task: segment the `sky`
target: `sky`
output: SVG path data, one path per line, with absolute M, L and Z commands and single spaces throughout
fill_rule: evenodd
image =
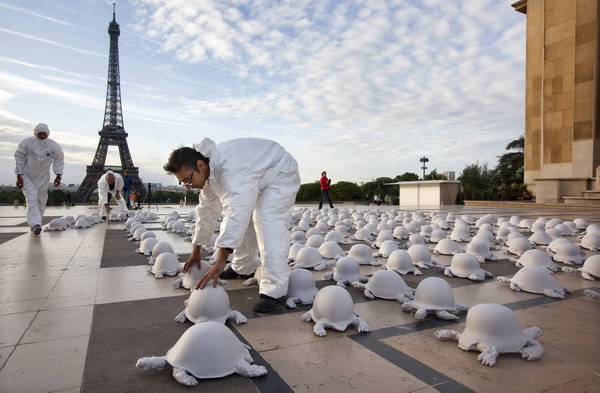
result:
M 302 183 L 317 181 L 324 169 L 332 180 L 360 183 L 379 177 L 394 177 L 409 171 L 422 175 L 420 157 L 428 157 L 427 171 L 454 171 L 457 177 L 466 166 L 477 163 L 493 168 L 506 145 L 524 133 L 525 65 L 525 16 L 509 6 L 514 0 L 120 0 L 116 2 L 116 18 L 121 30 L 119 40 L 122 110 L 128 146 L 143 181 L 174 185 L 177 179 L 161 170 L 172 149 L 191 145 L 208 137 L 219 143 L 233 138 L 252 137 L 276 140 L 297 159 Z M 108 26 L 113 16 L 112 0 L 0 0 L 0 184 L 15 184 L 13 153 L 20 140 L 31 135 L 36 123 L 46 123 L 66 154 L 63 183 L 81 183 L 97 149 L 104 116 L 109 45 Z M 106 165 L 120 165 L 117 147 L 110 147 Z

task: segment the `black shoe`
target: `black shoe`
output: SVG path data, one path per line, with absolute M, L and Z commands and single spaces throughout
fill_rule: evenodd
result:
M 248 275 L 243 275 L 239 274 L 232 269 L 229 265 L 219 276 L 220 279 L 228 280 L 229 279 L 246 279 L 250 278 L 254 276 L 254 274 Z
M 266 295 L 260 293 L 260 299 L 254 306 L 254 311 L 262 313 L 268 313 L 280 308 L 284 305 L 285 300 L 284 296 L 276 299 Z
M 103 221 L 106 221 L 107 219 L 106 215 L 105 217 L 104 215 L 102 218 Z
M 30 230 L 36 235 L 40 235 L 41 231 L 42 233 L 42 227 L 40 225 L 36 225 Z

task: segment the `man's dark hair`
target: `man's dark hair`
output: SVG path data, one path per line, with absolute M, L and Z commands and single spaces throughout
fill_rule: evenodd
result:
M 174 173 L 178 171 L 185 166 L 190 168 L 194 166 L 198 160 L 204 161 L 207 164 L 209 164 L 209 158 L 205 157 L 200 153 L 194 149 L 189 147 L 182 147 L 173 151 L 170 156 L 167 163 L 162 167 L 166 172 L 170 174 Z

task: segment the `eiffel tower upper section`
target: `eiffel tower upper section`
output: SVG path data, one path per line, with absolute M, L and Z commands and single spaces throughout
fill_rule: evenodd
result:
M 96 152 L 91 165 L 87 167 L 87 173 L 77 192 L 77 202 L 85 202 L 96 188 L 98 180 L 109 168 L 118 173 L 127 169 L 133 180 L 133 189 L 143 196 L 145 189 L 139 178 L 139 168 L 135 167 L 126 140 L 128 134 L 125 132 L 121 104 L 118 39 L 120 35 L 120 28 L 116 20 L 115 6 L 113 3 L 113 20 L 109 23 L 108 32 L 110 40 L 106 103 L 102 130 L 99 131 L 100 139 Z M 120 168 L 113 166 L 109 167 L 105 165 L 109 146 L 118 146 L 121 164 Z

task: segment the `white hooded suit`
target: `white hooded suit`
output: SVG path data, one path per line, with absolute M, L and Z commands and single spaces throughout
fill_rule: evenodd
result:
M 55 141 L 48 138 L 42 140 L 36 136 L 41 132 L 45 133 L 49 136 L 50 132 L 46 124 L 40 123 L 34 129 L 34 136 L 27 138 L 20 142 L 14 154 L 16 163 L 15 170 L 15 175 L 22 175 L 23 181 L 23 193 L 27 202 L 27 220 L 30 227 L 42 224 L 42 218 L 45 210 L 48 197 L 48 187 L 50 180 L 50 166 L 56 175 L 62 175 L 64 167 L 64 154 L 59 144 Z
M 108 197 L 109 193 L 113 195 L 121 211 L 128 212 L 125 200 L 122 194 L 124 183 L 122 176 L 109 170 L 103 175 L 102 175 L 98 181 L 98 194 L 99 198 L 98 203 L 100 210 L 100 215 L 105 216 L 108 214 L 104 205 L 109 203 L 109 199 Z M 113 174 L 115 178 L 114 188 L 110 190 L 110 186 L 106 178 L 109 173 Z M 116 192 L 119 191 L 120 195 L 120 199 L 116 199 Z
M 220 214 L 224 216 L 214 247 L 235 249 L 236 253 L 233 263 L 234 270 L 242 274 L 251 273 L 254 269 L 256 243 L 259 248 L 261 263 L 260 293 L 275 298 L 286 296 L 289 277 L 289 268 L 287 262 L 291 238 L 287 227 L 297 192 L 300 186 L 300 180 L 296 160 L 281 146 L 274 141 L 252 138 L 230 140 L 217 145 L 207 137 L 199 144 L 194 146 L 202 155 L 209 158 L 210 176 L 200 194 L 200 201 L 196 209 L 196 227 L 192 243 L 200 246 L 208 244 Z

